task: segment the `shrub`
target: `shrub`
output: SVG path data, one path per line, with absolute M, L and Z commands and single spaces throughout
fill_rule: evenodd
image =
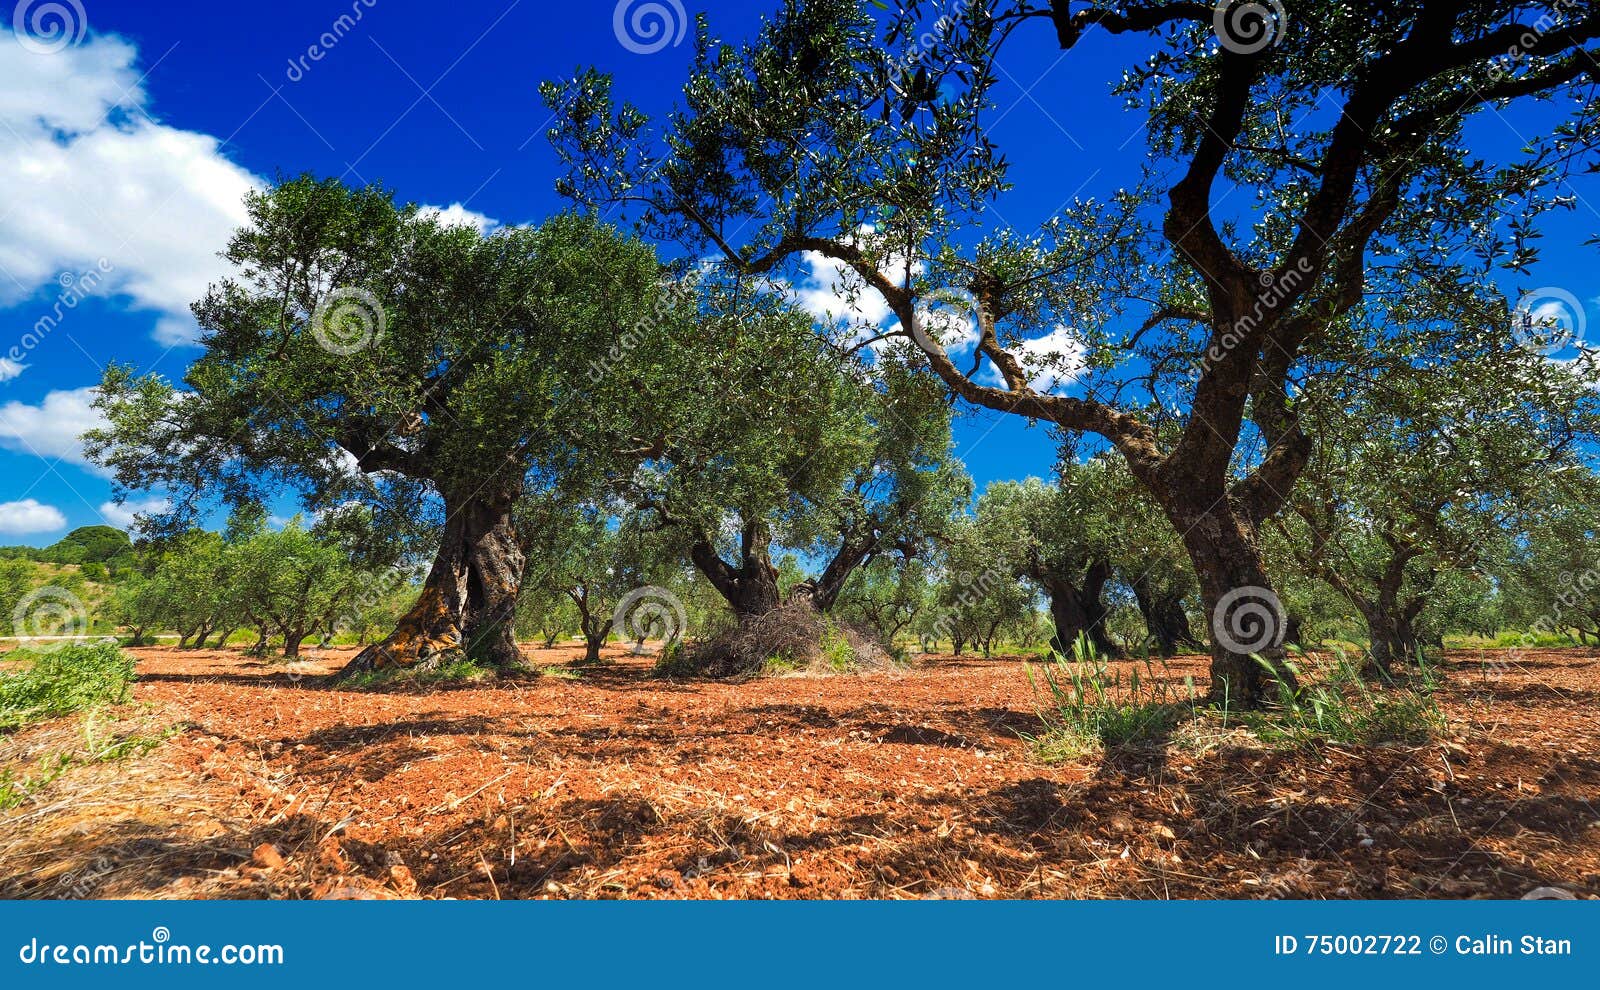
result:
M 806 671 L 840 673 L 893 666 L 895 660 L 872 636 L 817 611 L 807 600 L 797 598 L 753 619 L 729 627 L 662 657 L 656 670 L 666 676 L 707 676 L 721 678 Z
M 1047 762 L 1071 761 L 1094 755 L 1105 748 L 1138 745 L 1159 740 L 1185 718 L 1193 716 L 1198 698 L 1192 677 L 1179 682 L 1166 675 L 1166 662 L 1149 659 L 1134 662 L 1125 674 L 1121 669 L 1114 669 L 1098 655 L 1086 637 L 1079 636 L 1070 659 L 1058 654 L 1037 670 L 1031 663 L 1025 668 L 1037 694 L 1048 695 L 1039 712 L 1047 730 L 1039 737 L 1028 737 L 1037 755 Z
M 1388 677 L 1375 684 L 1363 675 L 1363 663 L 1342 649 L 1333 650 L 1333 662 L 1315 678 L 1309 677 L 1293 659 L 1284 661 L 1298 686 L 1271 664 L 1260 660 L 1272 675 L 1277 687 L 1277 707 L 1243 714 L 1242 722 L 1263 741 L 1309 746 L 1321 742 L 1366 745 L 1389 743 L 1420 744 L 1442 733 L 1447 723 L 1434 698 L 1438 683 L 1433 670 L 1424 663 L 1416 679 L 1403 684 Z
M 22 661 L 22 669 L 0 674 L 0 731 L 10 731 L 30 722 L 61 716 L 102 704 L 117 704 L 126 700 L 129 687 L 135 676 L 133 659 L 112 643 L 70 645 L 48 652 L 15 651 L 5 658 L 9 661 Z

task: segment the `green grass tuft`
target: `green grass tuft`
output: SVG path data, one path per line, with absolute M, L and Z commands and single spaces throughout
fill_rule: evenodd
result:
M 24 664 L 20 669 L 0 674 L 0 732 L 14 730 L 30 723 L 62 716 L 103 704 L 124 703 L 135 675 L 134 660 L 112 643 L 68 645 L 46 652 L 15 651 L 5 656 L 5 660 Z
M 1194 715 L 1198 695 L 1191 677 L 1179 682 L 1165 676 L 1164 662 L 1148 659 L 1133 662 L 1127 672 L 1112 669 L 1084 637 L 1075 643 L 1072 660 L 1055 654 L 1050 662 L 1036 669 L 1031 663 L 1026 669 L 1037 695 L 1045 696 L 1040 712 L 1047 731 L 1036 737 L 1027 737 L 1037 757 L 1046 762 L 1071 762 L 1091 757 L 1109 748 L 1137 746 L 1162 740 L 1181 722 Z
M 1424 663 L 1415 680 L 1403 684 L 1386 677 L 1374 681 L 1365 675 L 1360 659 L 1342 650 L 1334 650 L 1334 660 L 1314 679 L 1308 678 L 1295 659 L 1285 659 L 1285 665 L 1299 685 L 1295 688 L 1281 671 L 1262 660 L 1278 687 L 1278 704 L 1271 708 L 1242 714 L 1241 721 L 1261 740 L 1278 745 L 1305 746 L 1329 743 L 1353 745 L 1422 744 L 1443 734 L 1448 724 L 1434 697 L 1438 684 L 1434 671 Z

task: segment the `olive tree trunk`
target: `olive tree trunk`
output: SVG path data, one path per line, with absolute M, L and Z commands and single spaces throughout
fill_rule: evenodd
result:
M 1051 642 L 1052 649 L 1064 655 L 1070 655 L 1081 636 L 1086 636 L 1099 655 L 1113 657 L 1121 656 L 1121 649 L 1111 638 L 1106 627 L 1109 610 L 1103 601 L 1103 591 L 1112 571 L 1105 561 L 1095 561 L 1088 566 L 1080 583 L 1059 571 L 1051 571 L 1040 575 L 1040 582 L 1049 598 L 1054 631 Z
M 342 676 L 375 670 L 431 664 L 463 658 L 500 669 L 520 666 L 523 660 L 514 638 L 515 607 L 526 558 L 512 522 L 512 510 L 517 494 L 514 490 L 444 499 L 447 517 L 437 554 L 416 603 L 385 639 L 364 649 L 344 669 Z
M 740 623 L 765 615 L 782 603 L 777 568 L 771 564 L 767 534 L 760 523 L 748 523 L 741 530 L 739 556 L 736 564 L 730 564 L 722 558 L 714 544 L 707 538 L 698 539 L 690 548 L 691 559 L 708 581 L 722 596 Z
M 1210 701 L 1235 709 L 1254 707 L 1277 694 L 1277 679 L 1292 690 L 1297 684 L 1286 665 L 1283 644 L 1287 629 L 1286 611 L 1272 586 L 1253 526 L 1223 499 L 1207 506 L 1203 499 L 1181 502 L 1167 510 L 1182 538 L 1200 584 L 1212 656 Z
M 1203 647 L 1192 631 L 1188 615 L 1183 607 L 1183 597 L 1181 593 L 1159 588 L 1146 577 L 1142 576 L 1131 583 L 1137 605 L 1144 620 L 1149 637 L 1155 644 L 1160 656 L 1167 658 L 1173 657 L 1181 646 L 1198 649 Z

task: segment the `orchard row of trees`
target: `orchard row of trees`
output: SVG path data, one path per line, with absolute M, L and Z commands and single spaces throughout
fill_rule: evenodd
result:
M 264 654 L 270 645 L 280 645 L 284 657 L 298 659 L 307 640 L 319 645 L 341 637 L 365 643 L 388 629 L 415 596 L 412 576 L 399 569 L 372 571 L 340 547 L 338 541 L 293 517 L 279 528 L 268 527 L 265 511 L 253 506 L 234 515 L 221 533 L 197 528 L 145 548 L 137 567 L 116 585 L 106 603 L 107 618 L 125 630 L 136 644 L 168 629 L 178 634 L 180 647 L 222 646 L 239 631 L 252 633 L 251 651 Z
M 194 306 L 206 351 L 179 383 L 112 367 L 98 392 L 109 425 L 87 441 L 124 487 L 167 493 L 172 511 L 145 522 L 153 536 L 186 532 L 216 500 L 238 507 L 296 493 L 308 508 L 359 526 L 362 554 L 375 561 L 432 548 L 433 562 L 414 605 L 351 665 L 358 671 L 464 653 L 492 665 L 516 664 L 519 600 L 567 598 L 592 644 L 607 604 L 666 560 L 688 563 L 741 623 L 791 603 L 833 612 L 852 584 L 876 584 L 888 617 L 904 584 L 938 580 L 949 637 L 992 643 L 1000 626 L 964 618 L 1015 594 L 1017 574 L 1047 597 L 1058 646 L 1081 632 L 1108 650 L 1106 588 L 1127 588 L 1160 649 L 1209 642 L 1214 696 L 1247 706 L 1267 696 L 1266 672 L 1294 631 L 1282 599 L 1305 576 L 1363 616 L 1379 668 L 1413 648 L 1449 587 L 1486 577 L 1488 556 L 1533 570 L 1587 551 L 1595 370 L 1591 351 L 1553 362 L 1539 346 L 1552 328 L 1509 302 L 1499 281 L 1535 262 L 1539 216 L 1568 202 L 1561 181 L 1594 150 L 1593 71 L 1600 16 L 1591 3 L 1307 3 L 1260 25 L 1271 44 L 1237 44 L 1199 3 L 972 2 L 781 0 L 751 40 L 724 43 L 704 20 L 677 109 L 651 121 L 597 69 L 543 87 L 572 212 L 486 235 L 395 204 L 388 191 L 302 177 L 250 197 L 248 222 L 225 252 L 236 269 Z M 1006 194 L 1008 164 L 991 131 L 1002 64 L 1016 46 L 1058 47 L 1071 58 L 1091 34 L 1128 53 L 1109 85 L 1145 114 L 1148 176 L 1104 202 L 1071 199 L 1035 231 L 1009 229 L 990 207 Z M 976 407 L 1046 425 L 1063 443 L 1059 480 L 990 487 L 969 517 L 970 484 L 950 453 L 950 416 Z M 1468 119 L 1547 96 L 1570 117 L 1544 127 L 1513 160 L 1491 160 L 1470 144 Z M 819 260 L 838 267 L 852 311 L 823 320 L 795 305 L 794 284 Z M 787 548 L 805 562 L 805 577 L 786 588 L 775 560 Z M 1569 536 L 1553 551 L 1534 532 Z
M 1547 490 L 1510 511 L 1504 494 L 1452 480 L 1449 489 L 1426 489 L 1417 477 L 1399 498 L 1371 482 L 1371 473 L 1395 469 L 1386 444 L 1382 463 L 1356 461 L 1330 475 L 1314 469 L 1306 481 L 1307 500 L 1263 534 L 1264 547 L 1282 581 L 1285 641 L 1307 647 L 1328 639 L 1367 640 L 1375 664 L 1386 666 L 1439 646 L 1449 632 L 1492 638 L 1506 630 L 1527 630 L 1530 644 L 1555 636 L 1600 644 L 1600 547 L 1592 522 L 1600 517 L 1600 482 L 1579 468 L 1552 471 L 1529 485 Z M 900 649 L 1002 652 L 1048 647 L 1070 653 L 1082 638 L 1104 655 L 1162 655 L 1202 648 L 1212 634 L 1181 549 L 1113 454 L 1064 463 L 1054 478 L 994 483 L 970 509 L 954 513 L 916 556 L 881 556 L 854 570 L 828 607 L 842 620 Z M 117 582 L 94 617 L 123 628 L 136 642 L 170 629 L 183 647 L 218 646 L 248 630 L 252 650 L 297 657 L 305 641 L 366 644 L 388 630 L 418 596 L 417 570 L 365 567 L 327 527 L 305 527 L 297 517 L 274 530 L 258 510 L 236 515 L 221 533 L 196 530 L 147 548 Z M 592 662 L 608 638 L 700 636 L 738 619 L 729 602 L 693 564 L 690 546 L 634 515 L 617 524 L 569 513 L 520 582 L 517 640 L 547 647 L 581 638 Z M 670 597 L 682 612 L 656 626 L 618 627 L 618 609 L 643 588 Z M 784 551 L 773 564 L 776 596 L 793 599 L 817 581 L 793 551 Z M 16 561 L 0 563 L 0 601 L 8 610 L 45 580 Z M 1436 510 L 1438 492 L 1460 497 L 1460 504 Z M 1425 507 L 1432 522 L 1398 524 Z M 1430 477 L 1453 463 L 1446 458 L 1431 463 Z M 1475 463 L 1499 468 L 1499 458 Z

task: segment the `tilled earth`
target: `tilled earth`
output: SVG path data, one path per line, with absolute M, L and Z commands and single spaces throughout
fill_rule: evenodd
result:
M 1422 747 L 1272 749 L 1239 732 L 1191 730 L 1166 745 L 1056 765 L 1041 764 L 1024 738 L 1040 731 L 1036 697 L 1020 660 L 930 657 L 908 671 L 849 676 L 799 676 L 728 683 L 651 680 L 649 659 L 617 650 L 609 666 L 518 682 L 359 691 L 329 688 L 317 675 L 339 668 L 349 650 L 290 668 L 235 652 L 140 649 L 135 702 L 87 735 L 170 734 L 148 754 L 73 766 L 0 817 L 0 897 L 65 897 L 846 898 L 869 897 L 1517 897 L 1552 886 L 1582 897 L 1600 897 L 1600 657 L 1594 650 L 1533 651 L 1503 670 L 1504 653 L 1454 652 L 1444 669 L 1448 738 Z M 83 746 L 84 727 L 69 720 L 0 738 L 0 765 L 24 777 L 54 752 Z M 1190 657 L 1171 668 L 1204 684 L 1204 662 Z M 576 650 L 538 652 L 541 664 L 569 663 Z

